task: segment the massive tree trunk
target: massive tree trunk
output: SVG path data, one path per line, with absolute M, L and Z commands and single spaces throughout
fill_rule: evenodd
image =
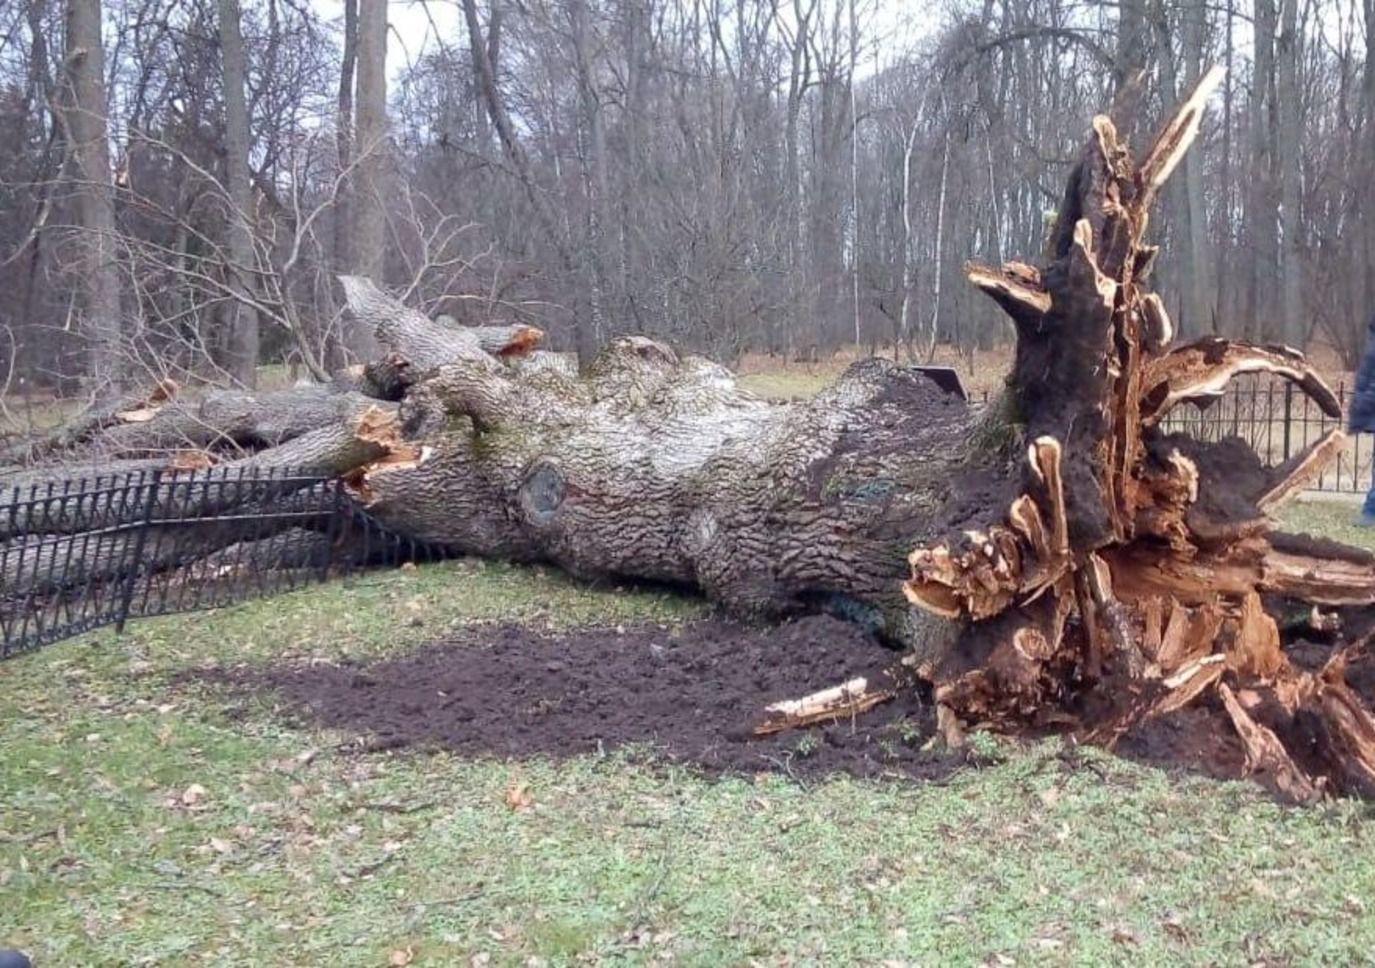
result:
M 1046 265 L 968 266 L 969 279 L 1010 314 L 1019 339 L 1007 393 L 990 408 L 974 408 L 922 370 L 873 359 L 852 366 L 835 385 L 808 402 L 769 404 L 741 390 L 726 369 L 637 336 L 611 342 L 580 376 L 534 347 L 541 334 L 526 327 L 470 329 L 436 324 L 358 276 L 342 280 L 352 314 L 388 351 L 380 361 L 291 398 L 220 393 L 191 404 L 163 394 L 87 421 L 84 431 L 38 448 L 46 454 L 162 462 L 176 441 L 197 449 L 172 460 L 300 463 L 346 474 L 355 499 L 392 530 L 450 552 L 556 563 L 579 577 L 644 579 L 695 587 L 738 614 L 763 617 L 824 608 L 846 615 L 910 651 L 905 662 L 931 685 L 949 736 L 974 723 L 1009 730 L 1060 728 L 1108 746 L 1138 720 L 1205 700 L 1225 708 L 1255 766 L 1286 794 L 1307 801 L 1327 791 L 1375 792 L 1375 723 L 1341 679 L 1346 649 L 1318 676 L 1290 666 L 1266 603 L 1284 599 L 1325 606 L 1375 603 L 1375 555 L 1321 541 L 1273 533 L 1269 514 L 1321 470 L 1342 442 L 1336 430 L 1281 467 L 1266 468 L 1240 439 L 1206 444 L 1159 429 L 1171 407 L 1217 394 L 1235 373 L 1268 371 L 1293 381 L 1333 417 L 1337 400 L 1297 352 L 1210 339 L 1175 347 L 1162 300 L 1145 287 L 1155 250 L 1143 241 L 1149 207 L 1195 135 L 1213 71 L 1135 164 L 1107 118 L 1097 118 L 1067 187 Z M 851 683 L 767 711 L 766 730 L 866 709 L 898 688 Z M 35 526 L 60 537 L 80 529 L 59 521 Z

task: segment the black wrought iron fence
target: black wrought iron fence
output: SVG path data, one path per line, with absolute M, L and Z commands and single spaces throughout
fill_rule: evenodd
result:
M 1267 374 L 1241 377 L 1222 395 L 1200 406 L 1185 404 L 1175 408 L 1162 423 L 1165 430 L 1186 432 L 1205 441 L 1237 436 L 1246 440 L 1268 464 L 1281 463 L 1303 450 L 1334 428 L 1345 428 L 1345 419 L 1332 419 L 1293 384 Z M 1311 490 L 1329 493 L 1365 493 L 1372 485 L 1372 458 L 1375 454 L 1375 444 L 1367 434 L 1351 434 L 1333 464 L 1311 485 Z M 1349 411 L 1350 393 L 1344 382 L 1335 389 L 1344 415 Z
M 121 629 L 129 618 L 214 608 L 291 589 L 367 567 L 388 566 L 438 557 L 436 550 L 385 529 L 351 497 L 342 481 L 282 467 L 186 472 L 151 470 L 74 480 L 12 481 L 0 483 L 0 659 L 107 624 Z

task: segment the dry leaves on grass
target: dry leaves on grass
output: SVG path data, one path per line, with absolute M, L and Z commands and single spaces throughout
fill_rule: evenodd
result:
M 516 782 L 508 786 L 504 794 L 504 801 L 507 807 L 516 812 L 524 812 L 532 809 L 535 802 L 533 798 L 529 793 L 526 785 L 522 782 Z

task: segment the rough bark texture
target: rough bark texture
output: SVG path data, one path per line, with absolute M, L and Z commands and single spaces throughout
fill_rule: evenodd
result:
M 385 190 L 388 156 L 386 102 L 387 0 L 359 0 L 357 19 L 355 125 L 356 170 L 349 202 L 354 220 L 352 247 L 355 272 L 381 283 L 385 275 L 386 225 Z M 377 356 L 377 344 L 368 326 L 354 326 L 350 336 L 350 348 L 360 359 L 367 360 Z
M 942 391 L 920 372 L 875 359 L 854 367 L 832 388 L 805 404 L 778 407 L 739 390 L 727 371 L 699 357 L 682 359 L 662 345 L 634 337 L 615 341 L 600 354 L 583 380 L 539 370 L 529 376 L 480 358 L 439 368 L 402 407 L 412 426 L 444 428 L 426 439 L 433 456 L 419 468 L 370 470 L 357 483 L 372 512 L 401 531 L 468 553 L 549 560 L 582 577 L 625 576 L 697 586 L 737 611 L 758 615 L 825 606 L 853 613 L 894 637 L 906 635 L 911 614 L 899 592 L 908 540 L 923 533 L 957 484 L 971 417 L 965 402 Z

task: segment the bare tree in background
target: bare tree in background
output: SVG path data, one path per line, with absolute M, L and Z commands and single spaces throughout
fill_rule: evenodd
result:
M 1298 30 L 1298 0 L 1281 0 L 1280 31 L 1277 47 L 1277 85 L 1275 102 L 1277 107 L 1277 168 L 1281 187 L 1280 202 L 1282 314 L 1281 337 L 1289 346 L 1305 346 L 1309 327 L 1304 315 L 1303 298 L 1301 199 L 1301 98 L 1299 70 L 1302 43 Z
M 343 18 L 340 73 L 337 98 L 337 110 L 335 122 L 337 162 L 340 175 L 349 169 L 353 159 L 354 91 L 357 57 L 358 19 L 358 0 L 343 0 Z M 335 266 L 339 272 L 352 271 L 354 267 L 353 248 L 355 228 L 353 224 L 349 202 L 349 180 L 341 176 L 334 215 L 333 253 Z
M 75 134 L 105 109 L 76 112 L 73 81 L 83 62 L 63 60 L 63 17 L 89 5 L 56 0 L 0 2 L 0 291 L 13 294 L 0 319 L 13 335 L 14 374 L 52 389 L 116 361 L 218 383 L 253 381 L 240 335 L 258 318 L 260 360 L 318 374 L 341 366 L 350 335 L 334 276 L 359 271 L 392 286 L 408 286 L 423 249 L 461 227 L 442 262 L 462 250 L 464 270 L 426 273 L 424 301 L 464 322 L 522 321 L 545 330 L 556 348 L 591 350 L 601 337 L 634 331 L 728 360 L 759 351 L 810 359 L 892 340 L 956 348 L 968 359 L 1011 338 L 1010 329 L 957 284 L 962 262 L 1039 251 L 1083 120 L 1109 104 L 1133 134 L 1212 63 L 1224 63 L 1229 76 L 1153 220 L 1160 285 L 1183 332 L 1329 342 L 1349 364 L 1358 353 L 1375 296 L 1375 227 L 1368 187 L 1375 174 L 1375 68 L 1371 67 L 1371 0 L 954 0 L 921 13 L 890 0 L 463 0 L 457 35 L 438 16 L 429 41 L 388 59 L 385 3 L 350 0 L 334 5 L 235 0 L 243 46 L 241 85 L 220 0 L 105 0 L 106 135 Z M 93 352 L 101 318 L 123 324 L 122 353 Z M 77 157 L 76 143 L 107 150 L 106 158 Z

